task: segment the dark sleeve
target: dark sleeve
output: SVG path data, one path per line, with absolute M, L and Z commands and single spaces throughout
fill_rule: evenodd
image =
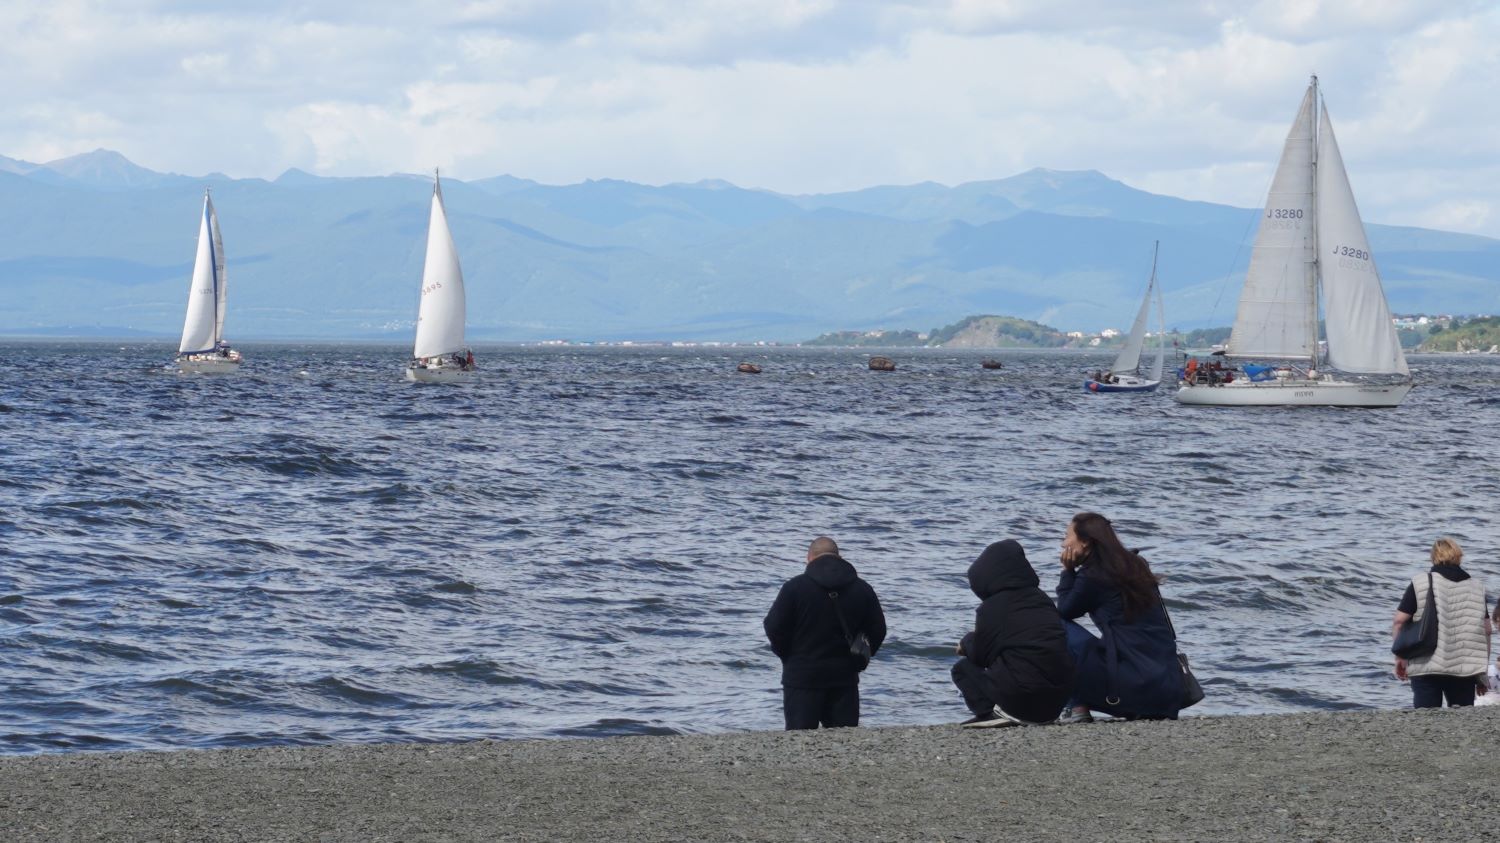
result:
M 784 658 L 795 632 L 796 621 L 794 599 L 791 593 L 791 582 L 787 581 L 781 588 L 764 621 L 764 629 L 773 651 L 779 658 Z
M 974 631 L 966 637 L 965 656 L 982 669 L 986 669 L 993 664 L 998 654 L 989 652 L 989 646 L 996 638 L 989 625 L 985 610 L 985 604 L 981 603 L 975 610 L 975 618 Z
M 1058 598 L 1057 607 L 1060 614 L 1064 619 L 1076 619 L 1096 609 L 1104 601 L 1104 591 L 1087 576 L 1079 575 L 1076 569 L 1064 569 L 1059 580 L 1057 591 Z
M 1415 614 L 1417 608 L 1414 587 L 1409 582 L 1398 606 L 1398 611 L 1411 615 Z
M 865 632 L 870 642 L 872 656 L 879 650 L 888 633 L 884 614 L 877 595 L 873 588 L 866 585 L 869 593 L 870 610 L 867 616 Z

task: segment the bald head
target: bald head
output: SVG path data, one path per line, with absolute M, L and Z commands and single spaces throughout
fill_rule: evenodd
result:
M 810 545 L 808 550 L 807 559 L 809 563 L 820 556 L 829 555 L 837 555 L 839 552 L 838 546 L 834 540 L 825 536 L 820 536 L 813 540 Z

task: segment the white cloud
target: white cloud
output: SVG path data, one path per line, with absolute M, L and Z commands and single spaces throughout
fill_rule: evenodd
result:
M 659 183 L 712 177 L 790 192 L 853 189 L 873 184 L 998 178 L 1033 166 L 1097 169 L 1155 192 L 1257 206 L 1308 74 L 1319 72 L 1361 206 L 1369 219 L 1500 234 L 1490 197 L 1500 194 L 1500 113 L 1489 104 L 1500 69 L 1500 11 L 1470 0 L 1438 5 L 1412 0 L 1207 0 L 1156 7 L 1085 0 L 714 0 L 689 5 L 659 0 L 474 0 L 440 10 L 389 1 L 361 5 L 275 0 L 223 11 L 220 4 L 183 1 L 134 4 L 13 2 L 0 6 L 0 30 L 16 33 L 0 56 L 0 78 L 13 80 L 0 107 L 0 154 L 40 161 L 104 145 L 154 169 L 273 177 L 289 166 L 338 175 L 424 170 L 438 164 L 462 179 L 507 172 L 553 182 L 612 177 Z

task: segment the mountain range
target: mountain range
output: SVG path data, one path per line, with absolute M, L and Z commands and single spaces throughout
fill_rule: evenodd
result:
M 1169 325 L 1184 328 L 1230 322 L 1260 211 L 1150 194 L 1093 171 L 1032 170 L 1008 178 L 949 186 L 927 183 L 826 194 L 785 195 L 714 181 L 653 186 L 608 179 L 556 186 L 507 175 L 468 181 L 443 179 L 445 201 L 467 282 L 470 337 L 477 340 L 608 339 L 797 340 L 836 330 L 929 329 L 978 313 L 1004 313 L 1076 331 L 1128 327 L 1149 275 L 1153 240 L 1161 243 L 1160 269 Z M 327 178 L 292 169 L 273 181 L 156 173 L 106 149 L 40 165 L 0 156 L 0 333 L 176 333 L 180 331 L 204 188 L 211 188 L 223 231 L 229 283 L 229 338 L 408 338 L 413 331 L 432 177 L 406 174 L 361 178 Z M 1434 230 L 1369 224 L 1369 233 L 1393 311 L 1434 313 L 1500 313 L 1500 240 Z

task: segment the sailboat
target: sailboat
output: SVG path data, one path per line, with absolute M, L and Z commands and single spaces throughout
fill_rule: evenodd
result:
M 1196 359 L 1188 362 L 1175 400 L 1183 404 L 1229 406 L 1295 405 L 1307 406 L 1392 407 L 1400 404 L 1413 385 L 1329 118 L 1314 75 L 1288 135 L 1261 220 L 1225 357 L 1231 360 L 1277 361 L 1275 365 L 1231 367 L 1217 361 L 1201 366 Z M 1326 352 L 1318 342 L 1320 303 L 1327 337 Z
M 464 343 L 466 308 L 463 278 L 454 242 L 448 224 L 438 175 L 435 170 L 426 252 L 413 356 L 405 371 L 406 379 L 413 382 L 434 383 L 467 380 L 475 371 L 474 356 Z
M 1152 271 L 1146 292 L 1125 345 L 1106 373 L 1097 373 L 1084 382 L 1085 391 L 1096 393 L 1134 393 L 1155 392 L 1161 381 L 1165 351 L 1165 336 L 1164 313 L 1161 294 L 1156 276 L 1157 254 L 1160 246 L 1158 240 L 1153 250 Z M 1158 341 L 1157 354 L 1150 372 L 1143 377 L 1139 371 L 1141 354 L 1143 349 L 1150 306 L 1155 298 L 1158 326 Z
M 222 239 L 216 213 L 209 193 L 206 189 L 196 257 L 190 287 L 183 331 L 175 364 L 182 373 L 228 373 L 237 371 L 243 357 L 222 338 L 227 289 Z

